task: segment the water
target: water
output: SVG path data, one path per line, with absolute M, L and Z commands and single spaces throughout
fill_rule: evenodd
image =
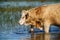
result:
M 48 2 L 42 3 L 37 1 L 33 2 L 28 2 L 24 1 L 22 2 L 0 2 L 0 40 L 60 40 L 60 29 L 56 26 L 52 25 L 50 28 L 50 34 L 44 34 L 44 31 L 43 30 L 39 30 L 35 28 L 34 31 L 35 29 L 34 33 L 29 33 L 30 26 L 23 26 L 25 25 L 22 26 L 18 24 L 18 22 L 21 16 L 21 10 L 25 9 L 29 9 L 33 7 L 39 6 L 43 4 L 47 4 L 54 3 L 56 2 Z M 23 4 L 23 5 L 22 6 L 22 4 Z

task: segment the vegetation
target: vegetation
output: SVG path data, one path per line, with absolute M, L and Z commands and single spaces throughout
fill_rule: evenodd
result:
M 30 7 L 20 7 L 8 8 L 0 8 L 1 13 L 2 12 L 7 11 L 8 12 L 12 11 L 13 12 L 20 11 L 24 9 L 26 10 L 27 9 L 33 8 L 29 6 Z

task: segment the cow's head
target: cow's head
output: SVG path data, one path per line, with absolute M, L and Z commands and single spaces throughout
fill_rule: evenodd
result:
M 31 16 L 35 14 L 32 14 L 30 16 L 30 12 L 29 12 L 25 10 L 23 10 L 22 13 L 22 15 L 19 21 L 19 24 L 22 25 L 32 25 L 40 29 L 41 24 L 40 20 L 39 22 L 36 18 L 33 17 L 35 16 Z
M 22 15 L 19 21 L 19 24 L 22 25 L 29 25 L 34 23 L 34 18 L 33 18 L 30 16 L 29 15 L 28 11 L 24 10 L 22 11 Z

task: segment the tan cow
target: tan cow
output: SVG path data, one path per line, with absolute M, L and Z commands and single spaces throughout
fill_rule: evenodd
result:
M 39 7 L 33 8 L 29 10 L 22 10 L 22 15 L 20 20 L 19 21 L 20 26 L 21 25 L 25 24 L 23 25 L 33 25 L 38 28 L 41 29 L 43 29 L 43 25 L 44 27 L 45 32 L 48 33 L 49 33 L 50 24 L 51 26 L 53 24 L 60 25 L 60 3 L 58 3 L 56 4 L 43 5 Z

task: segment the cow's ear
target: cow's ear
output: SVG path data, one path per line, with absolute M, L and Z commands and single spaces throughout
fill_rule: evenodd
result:
M 26 13 L 27 11 L 26 10 L 22 10 L 22 13 Z

